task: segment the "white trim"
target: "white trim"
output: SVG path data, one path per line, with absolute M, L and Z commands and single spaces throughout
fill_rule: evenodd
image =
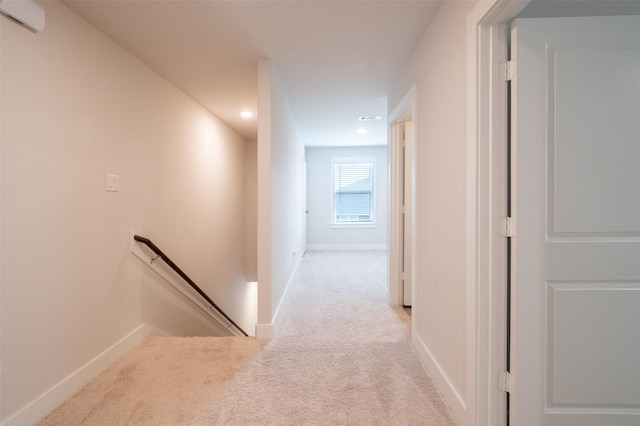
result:
M 273 338 L 274 330 L 274 326 L 273 322 L 268 324 L 256 324 L 255 329 L 255 335 L 257 340 L 270 340 Z
M 412 116 L 415 118 L 417 107 L 417 83 L 414 83 L 394 108 L 389 116 L 389 122 L 392 123 L 396 122 L 403 121 Z
M 389 247 L 388 252 L 388 281 L 387 285 L 388 295 L 388 301 L 390 305 L 400 306 L 402 302 L 401 285 L 402 287 L 401 273 L 403 266 L 402 250 L 400 244 L 404 242 L 400 237 L 400 230 L 402 226 L 401 216 L 397 213 L 401 207 L 401 198 L 399 193 L 401 192 L 399 158 L 401 154 L 401 149 L 398 142 L 400 138 L 399 134 L 400 130 L 400 126 L 390 124 L 389 128 L 390 134 L 388 149 L 388 161 L 389 165 L 388 188 L 388 243 Z
M 410 120 L 414 125 L 409 127 L 413 133 L 413 137 L 404 139 L 411 139 L 414 145 L 409 162 L 405 164 L 405 170 L 409 166 L 411 177 L 410 181 L 411 189 L 411 198 L 414 202 L 409 203 L 411 210 L 408 215 L 410 219 L 410 235 L 417 236 L 417 226 L 414 219 L 416 215 L 415 190 L 415 163 L 417 156 L 418 144 L 418 125 L 417 84 L 415 82 L 389 114 L 389 130 L 388 159 L 390 171 L 389 176 L 389 197 L 388 217 L 389 225 L 388 240 L 389 244 L 388 261 L 388 286 L 389 304 L 399 306 L 404 305 L 402 283 L 399 276 L 403 268 L 403 260 L 402 256 L 403 248 L 399 243 L 404 240 L 400 234 L 401 224 L 401 217 L 397 217 L 401 207 L 401 199 L 398 194 L 401 177 L 397 176 L 400 151 L 398 144 L 397 128 L 399 124 Z M 412 295 L 417 295 L 416 284 L 418 280 L 416 269 L 417 261 L 417 252 L 415 244 L 416 238 L 412 238 L 411 269 Z M 412 318 L 412 332 L 417 328 L 415 322 L 416 318 L 415 314 Z M 416 304 L 417 297 L 413 297 L 413 308 L 415 312 L 419 308 Z
M 274 313 L 272 321 L 272 324 L 275 324 L 280 313 L 284 302 L 288 296 L 291 289 L 293 285 L 293 281 L 294 279 L 302 259 L 302 256 L 298 256 L 296 263 L 290 275 L 286 286 L 282 296 Z
M 303 256 L 299 256 L 287 283 L 285 290 L 273 316 L 273 319 L 271 323 L 265 324 L 257 323 L 255 327 L 255 335 L 256 339 L 261 340 L 271 340 L 274 335 L 274 326 L 281 311 L 282 306 L 284 301 L 288 296 L 289 292 L 292 287 L 293 281 L 297 272 Z
M 376 156 L 348 156 L 346 157 L 332 157 L 331 160 L 331 219 L 329 223 L 329 228 L 350 227 L 376 227 L 377 214 L 377 200 L 376 193 L 378 189 L 376 179 L 377 181 Z M 336 221 L 335 191 L 336 187 L 335 164 L 371 164 L 372 168 L 371 173 L 371 220 L 367 222 L 340 222 Z
M 335 229 L 357 229 L 368 228 L 373 229 L 378 228 L 377 222 L 345 222 L 341 223 L 330 224 L 328 228 Z
M 443 394 L 454 414 L 459 419 L 464 419 L 467 408 L 460 392 L 455 387 L 452 381 L 445 372 L 445 371 L 432 354 L 425 343 L 417 334 L 412 334 L 412 341 L 418 352 L 423 364 L 438 388 Z
M 111 346 L 32 401 L 17 412 L 2 422 L 2 426 L 18 426 L 36 423 L 47 415 L 61 404 L 80 390 L 119 359 L 149 336 L 166 335 L 163 332 L 147 324 L 141 324 Z
M 503 394 L 498 392 L 496 386 L 497 374 L 506 349 L 504 334 L 504 280 L 506 267 L 501 245 L 495 241 L 495 219 L 499 214 L 498 210 L 505 173 L 503 166 L 495 161 L 502 142 L 500 136 L 507 128 L 500 128 L 503 114 L 506 109 L 506 101 L 497 82 L 497 67 L 494 63 L 505 50 L 504 42 L 497 38 L 500 27 L 508 22 L 528 4 L 530 0 L 491 0 L 479 2 L 469 15 L 467 21 L 467 245 L 466 273 L 467 289 L 467 348 L 466 373 L 468 410 L 465 417 L 461 417 L 464 425 L 499 426 L 505 423 Z
M 340 251 L 363 250 L 387 250 L 387 244 L 308 244 L 306 248 L 307 251 Z

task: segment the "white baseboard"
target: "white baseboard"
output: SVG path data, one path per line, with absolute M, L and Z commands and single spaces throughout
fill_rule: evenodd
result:
M 292 286 L 293 280 L 297 271 L 303 256 L 299 256 L 297 261 L 289 277 L 287 284 L 273 316 L 271 324 L 256 324 L 255 335 L 256 339 L 261 340 L 272 340 L 274 333 L 274 324 L 281 310 L 282 305 L 288 294 Z
M 293 269 L 290 275 L 284 291 L 282 297 L 281 297 L 272 319 L 272 323 L 275 323 L 277 318 L 280 314 L 283 302 L 285 301 L 292 286 L 293 280 L 296 274 L 302 259 L 302 256 L 299 256 Z
M 307 244 L 306 251 L 336 251 L 349 250 L 347 251 L 356 250 L 387 250 L 387 244 Z
M 433 356 L 427 345 L 424 342 L 416 333 L 412 333 L 412 340 L 426 369 L 443 395 L 456 418 L 462 421 L 466 418 L 466 405 L 463 398 L 454 385 L 442 367 Z
M 273 337 L 274 326 L 273 323 L 269 323 L 271 324 L 256 324 L 255 331 L 255 336 L 257 340 L 271 340 Z
M 36 423 L 80 390 L 87 384 L 141 342 L 148 336 L 165 335 L 162 331 L 146 324 L 142 324 L 122 338 L 110 347 L 42 394 L 13 415 L 2 422 L 2 426 L 17 426 L 32 425 Z

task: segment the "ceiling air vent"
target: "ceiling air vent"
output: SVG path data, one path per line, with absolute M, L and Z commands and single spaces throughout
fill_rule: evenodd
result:
M 45 13 L 43 8 L 33 0 L 0 0 L 0 13 L 7 16 L 18 23 L 36 32 L 42 31 L 45 26 Z
M 376 115 L 377 116 L 371 115 L 367 115 L 363 116 L 360 116 L 358 120 L 361 121 L 377 121 L 382 119 L 382 116 Z

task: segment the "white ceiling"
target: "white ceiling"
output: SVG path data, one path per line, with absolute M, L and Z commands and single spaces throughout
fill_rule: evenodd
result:
M 257 121 L 255 117 L 247 121 L 238 115 L 244 110 L 257 111 L 257 62 L 262 59 L 271 59 L 286 93 L 305 145 L 310 146 L 375 145 L 386 143 L 387 96 L 392 84 L 439 8 L 441 1 L 325 0 L 252 1 L 240 0 L 67 0 L 68 6 L 248 139 L 257 139 Z M 361 115 L 381 115 L 381 121 L 364 123 L 357 121 Z M 358 127 L 368 128 L 367 134 L 357 134 Z

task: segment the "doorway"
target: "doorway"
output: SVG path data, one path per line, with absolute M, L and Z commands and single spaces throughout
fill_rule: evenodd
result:
M 637 89 L 637 71 L 640 67 L 640 17 L 606 17 L 517 19 L 512 28 L 512 56 L 519 65 L 512 82 L 513 186 L 513 208 L 518 227 L 512 253 L 513 299 L 511 306 L 514 318 L 511 336 L 512 372 L 517 389 L 512 394 L 511 424 L 534 425 L 637 425 L 640 418 L 640 372 L 637 367 L 640 351 L 637 335 L 640 300 L 640 197 L 636 187 L 640 180 L 637 112 L 640 107 L 640 93 Z
M 415 228 L 415 152 L 416 128 L 414 120 L 415 114 L 415 96 L 416 88 L 414 85 L 390 115 L 389 119 L 391 134 L 389 148 L 390 183 L 389 188 L 390 193 L 389 260 L 389 304 L 410 307 L 414 306 L 415 280 L 415 246 L 414 242 Z
M 478 6 L 470 18 L 470 40 L 468 61 L 471 65 L 468 84 L 471 109 L 468 124 L 470 130 L 469 147 L 472 158 L 469 171 L 475 178 L 470 180 L 469 192 L 474 196 L 472 205 L 474 209 L 469 227 L 473 232 L 474 237 L 470 243 L 470 263 L 473 274 L 469 274 L 469 291 L 474 296 L 478 326 L 475 330 L 469 329 L 469 338 L 475 343 L 476 349 L 475 359 L 471 360 L 469 365 L 478 384 L 477 389 L 488 390 L 476 394 L 476 410 L 469 424 L 490 425 L 505 425 L 504 388 L 512 390 L 515 380 L 503 377 L 505 348 L 504 331 L 504 287 L 501 283 L 505 280 L 504 239 L 498 236 L 499 219 L 504 216 L 505 173 L 502 165 L 506 156 L 501 147 L 506 127 L 504 121 L 506 105 L 504 87 L 495 84 L 499 76 L 498 63 L 506 59 L 505 24 L 515 17 L 526 4 L 510 1 L 498 1 Z M 502 379 L 499 384 L 504 391 L 497 391 L 496 378 Z

